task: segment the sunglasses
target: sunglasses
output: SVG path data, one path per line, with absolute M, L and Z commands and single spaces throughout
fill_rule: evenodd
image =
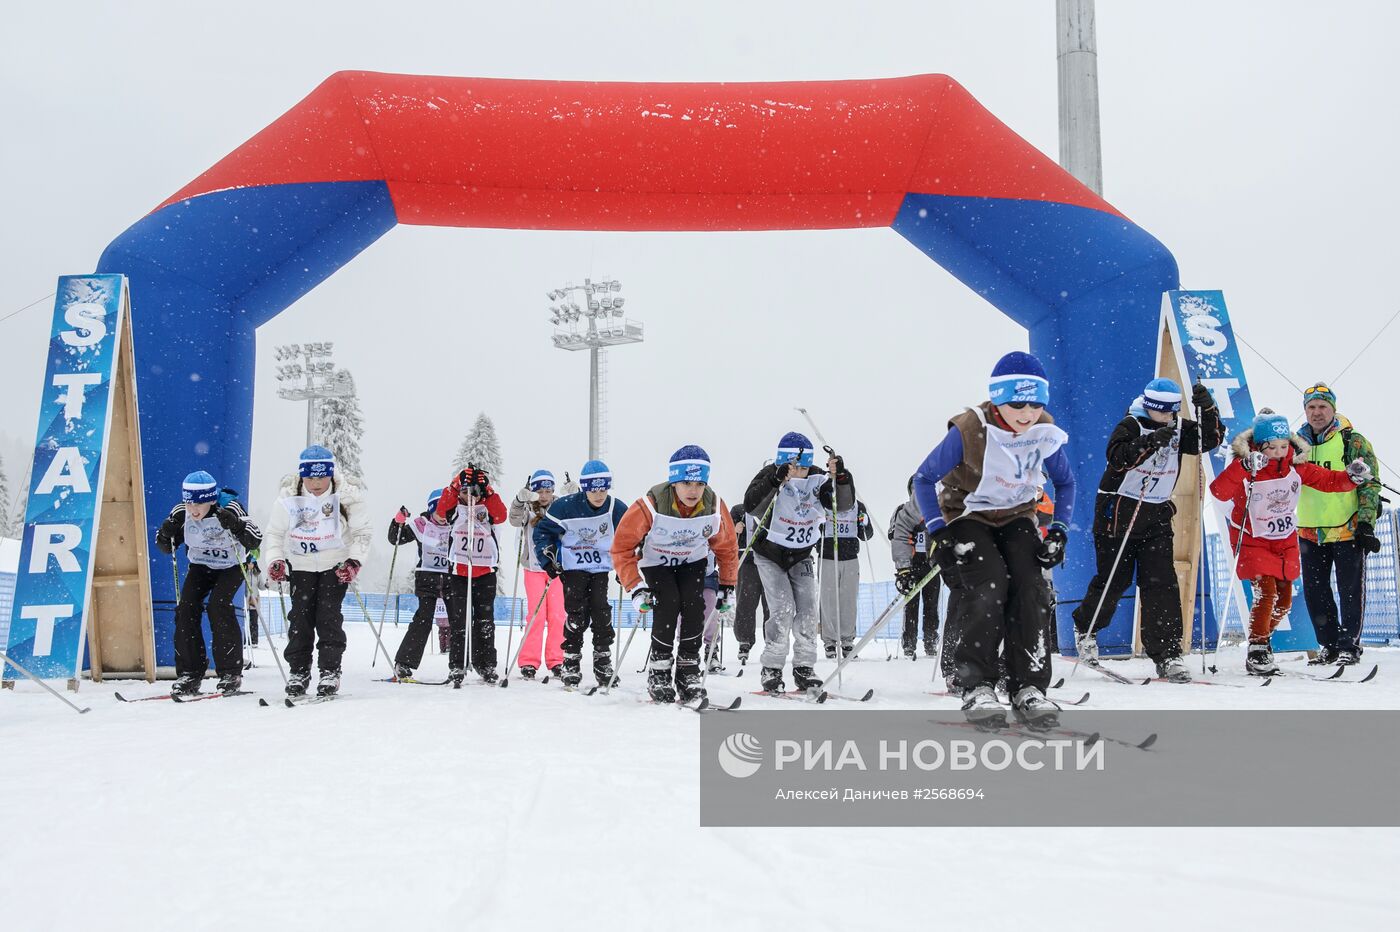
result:
M 1038 410 L 1045 408 L 1044 404 L 1033 402 L 1007 402 L 1006 406 L 1016 410 L 1021 410 L 1029 407 Z
M 1316 393 L 1334 394 L 1333 393 L 1329 386 L 1324 383 L 1319 383 L 1307 388 L 1302 392 L 1305 396 Z

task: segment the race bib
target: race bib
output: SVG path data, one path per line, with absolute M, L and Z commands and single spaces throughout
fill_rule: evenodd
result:
M 1044 460 L 1061 448 L 1069 436 L 1054 424 L 1037 424 L 1020 434 L 984 423 L 986 438 L 981 477 L 977 489 L 965 498 L 964 507 L 967 512 L 1004 510 L 1033 502 L 1039 497 L 1045 478 L 1042 468 Z M 973 409 L 982 417 L 981 409 Z
M 421 545 L 420 571 L 439 573 L 447 573 L 451 571 L 451 552 L 453 529 L 450 525 L 440 525 L 421 515 L 412 520 L 413 529 Z
M 719 515 L 713 514 L 684 518 L 659 515 L 648 497 L 643 499 L 652 514 L 652 526 L 644 540 L 639 566 L 677 566 L 706 559 L 710 551 L 709 540 L 716 532 L 720 525 Z
M 825 475 L 813 475 L 802 479 L 789 479 L 778 489 L 772 509 L 767 535 L 768 540 L 788 549 L 799 550 L 811 547 L 816 543 L 820 526 L 824 519 L 825 512 L 818 499 L 817 491 L 826 480 Z
M 340 509 L 337 492 L 328 492 L 322 496 L 302 495 L 282 499 L 281 504 L 287 509 L 290 519 L 287 535 L 291 556 L 333 551 L 345 547 L 342 538 Z
M 242 560 L 236 538 L 211 515 L 195 520 L 187 511 L 185 516 L 184 537 L 189 562 L 206 566 L 212 569 L 226 569 L 236 565 Z
M 1254 482 L 1249 500 L 1249 532 L 1253 537 L 1271 540 L 1286 539 L 1295 533 L 1297 528 L 1296 510 L 1301 488 L 1301 481 L 1296 471 L 1290 469 L 1289 474 L 1281 478 Z
M 1170 499 L 1177 483 L 1180 466 L 1181 429 L 1179 424 L 1171 442 L 1167 447 L 1157 450 L 1142 463 L 1125 473 L 1118 490 L 1120 496 L 1155 504 L 1163 503 Z M 1153 432 L 1138 422 L 1144 436 Z
M 612 498 L 608 498 L 605 511 L 602 515 L 565 519 L 554 518 L 566 529 L 561 539 L 560 563 L 564 570 L 581 570 L 591 572 L 606 572 L 612 569 L 610 550 L 614 534 Z
M 469 564 L 475 568 L 495 568 L 498 556 L 495 537 L 489 512 L 485 505 L 478 504 L 474 506 L 459 505 L 459 515 L 453 527 L 451 557 L 456 564 Z

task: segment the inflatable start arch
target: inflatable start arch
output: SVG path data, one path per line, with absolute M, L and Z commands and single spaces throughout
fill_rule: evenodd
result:
M 867 81 L 740 84 L 613 84 L 502 80 L 342 72 L 329 77 L 304 100 L 129 228 L 104 250 L 98 271 L 125 273 L 130 281 L 139 395 L 147 401 L 140 423 L 151 534 L 188 470 L 199 468 L 246 489 L 251 438 L 255 327 L 275 316 L 398 223 L 549 230 L 722 231 L 891 227 L 1028 331 L 1053 383 L 1052 411 L 1069 433 L 1082 502 L 1060 584 L 1063 594 L 1082 592 L 1092 572 L 1091 515 L 1107 434 L 1152 371 L 1161 293 L 1178 285 L 1176 263 L 1165 247 L 996 119 L 956 82 L 941 74 Z M 157 616 L 159 662 L 171 663 L 172 608 Z M 155 600 L 174 605 L 168 572 L 152 566 Z M 954 330 L 930 320 L 932 342 L 956 349 Z M 1103 643 L 1132 643 L 1119 616 Z

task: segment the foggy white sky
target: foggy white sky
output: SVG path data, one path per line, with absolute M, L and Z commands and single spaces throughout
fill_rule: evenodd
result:
M 785 430 L 804 427 L 792 406 L 807 406 L 852 467 L 864 498 L 882 525 L 903 494 L 905 480 L 959 406 L 982 399 L 991 363 L 1026 336 L 890 230 L 725 234 L 591 234 L 399 227 L 261 331 L 251 503 L 260 517 L 303 442 L 303 406 L 276 399 L 271 345 L 333 338 L 338 362 L 355 372 L 368 425 L 364 460 L 376 522 L 443 482 L 450 457 L 479 409 L 496 419 L 508 468 L 504 491 L 537 466 L 576 470 L 587 454 L 587 357 L 551 348 L 545 291 L 589 275 L 622 278 L 630 315 L 646 323 L 647 343 L 613 351 L 608 455 L 622 495 L 633 498 L 662 477 L 670 451 L 698 441 L 714 458 L 713 482 L 731 503 Z M 52 290 L 57 275 L 90 271 L 105 244 L 340 68 L 541 79 L 656 81 L 816 80 L 947 72 L 1043 152 L 1057 154 L 1054 1 L 888 3 L 728 2 L 682 5 L 578 1 L 530 4 L 244 2 L 236 10 L 173 2 L 132 2 L 76 14 L 71 3 L 11 7 L 0 42 L 0 80 L 8 110 L 0 173 L 8 182 L 1 233 L 0 318 Z M 1224 288 L 1240 333 L 1298 384 L 1334 377 L 1400 305 L 1392 286 L 1400 192 L 1395 177 L 1398 4 L 1098 1 L 1105 196 L 1175 252 L 1186 288 Z M 34 433 L 51 301 L 0 324 L 0 450 L 16 483 Z M 1398 323 L 1336 385 L 1342 409 L 1400 469 L 1400 434 L 1380 380 L 1400 346 Z M 1297 414 L 1295 389 L 1247 349 L 1244 358 L 1256 402 Z

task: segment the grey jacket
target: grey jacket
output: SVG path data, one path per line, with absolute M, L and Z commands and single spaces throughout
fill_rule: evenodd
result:
M 925 522 L 912 493 L 908 500 L 897 507 L 891 518 L 889 535 L 891 543 L 891 553 L 896 569 L 906 568 L 910 566 L 915 552 L 915 541 L 918 535 L 925 533 Z

